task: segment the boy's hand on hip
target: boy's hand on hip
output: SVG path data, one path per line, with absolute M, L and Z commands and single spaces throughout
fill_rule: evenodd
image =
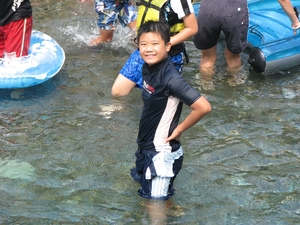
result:
M 176 127 L 175 129 L 172 133 L 165 141 L 165 143 L 167 143 L 171 141 L 172 140 L 180 141 L 180 138 L 182 133 L 178 131 L 178 130 Z

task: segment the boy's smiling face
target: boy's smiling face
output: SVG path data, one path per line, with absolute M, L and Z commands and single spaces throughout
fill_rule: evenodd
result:
M 153 32 L 142 33 L 139 39 L 139 46 L 140 54 L 144 61 L 149 64 L 149 66 L 155 65 L 166 58 L 171 47 L 171 43 L 170 42 L 166 43 L 164 41 L 159 33 Z

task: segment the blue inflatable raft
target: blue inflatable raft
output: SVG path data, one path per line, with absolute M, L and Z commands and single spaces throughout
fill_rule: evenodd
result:
M 263 72 L 288 69 L 300 65 L 300 30 L 295 36 L 291 27 L 291 22 L 289 18 L 283 10 L 277 0 L 248 0 L 249 15 L 250 19 L 248 33 L 248 48 L 250 48 L 249 60 L 248 61 L 252 68 L 259 72 Z M 292 5 L 298 10 L 300 10 L 300 0 L 291 0 Z M 197 14 L 201 3 L 194 4 L 195 13 Z
M 300 34 L 294 35 L 291 26 L 291 21 L 281 7 L 277 0 L 252 1 L 248 1 L 248 5 L 250 13 L 250 21 L 248 33 L 248 46 L 252 49 L 248 61 L 251 66 L 252 67 L 259 72 L 288 69 L 300 65 Z M 298 10 L 300 9 L 300 0 L 290 0 L 294 7 Z
M 48 80 L 54 76 L 59 72 L 63 65 L 65 60 L 65 54 L 63 50 L 57 42 L 52 38 L 46 34 L 35 30 L 32 31 L 29 54 L 26 56 L 14 59 L 0 59 L 0 89 L 9 89 L 24 88 L 37 85 L 44 82 Z

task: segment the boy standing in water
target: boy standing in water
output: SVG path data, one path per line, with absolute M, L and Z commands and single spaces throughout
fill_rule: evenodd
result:
M 30 42 L 32 27 L 32 9 L 31 4 L 29 0 L 0 0 L 0 58 L 12 58 L 24 56 L 28 54 L 29 50 Z
M 133 169 L 131 174 L 134 180 L 139 182 L 141 185 L 139 192 L 142 197 L 166 200 L 174 194 L 173 183 L 176 176 L 181 169 L 183 158 L 183 152 L 180 142 L 180 137 L 183 132 L 197 123 L 205 115 L 211 111 L 211 107 L 208 101 L 202 96 L 186 82 L 175 67 L 168 54 L 171 47 L 168 23 L 149 21 L 140 26 L 137 37 L 138 44 L 141 56 L 145 62 L 142 69 L 143 82 L 142 95 L 144 105 L 139 127 L 139 132 L 137 141 L 138 145 L 138 150 L 136 153 L 136 168 Z M 178 125 L 179 119 L 181 113 L 183 102 L 191 107 L 192 111 L 183 122 Z
M 133 4 L 128 0 L 95 0 L 95 10 L 97 14 L 98 12 L 99 18 L 97 24 L 100 30 L 100 35 L 94 40 L 89 45 L 97 45 L 103 42 L 108 42 L 112 40 L 114 31 L 116 28 L 116 22 L 119 18 L 120 23 L 123 27 L 127 25 L 132 31 L 136 32 L 136 27 L 137 11 Z M 88 1 L 90 0 L 82 0 L 82 2 Z

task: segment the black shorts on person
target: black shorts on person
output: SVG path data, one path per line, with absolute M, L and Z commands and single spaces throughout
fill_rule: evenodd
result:
M 249 14 L 246 0 L 233 1 L 231 0 L 203 0 L 200 7 L 197 18 L 198 26 L 198 33 L 193 37 L 193 41 L 196 47 L 197 48 L 203 50 L 208 49 L 214 47 L 217 43 L 222 30 L 225 35 L 225 39 L 227 47 L 231 53 L 237 54 L 243 51 L 247 46 L 247 35 L 249 23 Z

